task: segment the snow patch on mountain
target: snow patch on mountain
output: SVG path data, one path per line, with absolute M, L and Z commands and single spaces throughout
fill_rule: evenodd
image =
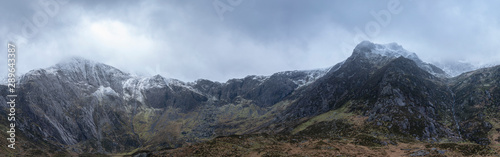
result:
M 406 50 L 400 45 L 399 45 L 396 43 L 391 43 L 387 44 L 375 44 L 375 48 L 372 51 L 372 53 L 378 54 L 383 56 L 387 56 L 396 58 L 402 56 L 406 58 L 418 58 L 415 53 L 410 52 Z
M 134 99 L 142 103 L 144 103 L 144 96 L 142 92 L 142 91 L 147 90 L 153 88 L 159 88 L 168 87 L 171 89 L 168 85 L 167 83 L 167 79 L 164 78 L 158 75 L 151 77 L 133 77 L 126 80 L 122 82 L 123 87 L 124 91 L 123 95 L 126 100 L 129 100 Z
M 262 83 L 266 81 L 271 77 L 269 76 L 258 76 L 255 75 L 251 76 L 253 80 L 260 81 L 258 82 Z
M 100 86 L 92 95 L 96 97 L 101 101 L 104 96 L 114 96 L 118 97 L 119 95 L 119 94 L 115 92 L 112 88 L 108 87 Z
M 75 73 L 81 72 L 82 74 L 85 78 L 88 76 L 87 73 L 95 74 L 97 72 L 93 71 L 98 67 L 100 63 L 99 63 L 89 60 L 77 57 L 74 57 L 67 60 L 65 60 L 47 69 L 45 69 L 51 73 L 55 73 L 59 70 L 66 72 L 77 72 Z
M 478 69 L 478 67 L 473 65 L 470 63 L 463 61 L 442 61 L 440 62 L 434 62 L 433 64 L 442 69 L 449 75 L 452 77 L 458 76 L 459 75 L 465 72 L 472 71 Z
M 347 60 L 345 60 L 341 62 L 329 68 L 328 67 L 327 73 L 336 71 L 340 69 L 344 64 L 346 61 Z
M 130 77 L 130 74 L 123 72 L 118 69 L 108 65 L 101 63 L 82 58 L 78 57 L 72 57 L 46 69 L 45 69 L 48 73 L 55 74 L 61 72 L 65 75 L 71 78 L 77 79 L 81 79 L 86 80 L 90 78 L 93 78 L 100 82 L 105 80 L 101 79 L 106 79 L 110 77 L 123 78 Z M 78 78 L 82 76 L 84 78 Z
M 415 61 L 421 61 L 415 53 L 411 52 L 408 51 L 401 46 L 396 43 L 382 44 L 376 44 L 369 41 L 363 41 L 355 47 L 355 51 L 362 52 L 366 57 L 370 58 L 379 56 L 383 56 L 393 58 L 403 57 L 414 60 Z
M 123 88 L 124 90 L 123 95 L 125 99 L 126 100 L 130 100 L 134 99 L 144 104 L 144 97 L 141 91 L 141 86 L 140 79 L 136 78 L 131 78 L 129 79 L 124 81 L 123 84 Z
M 143 91 L 148 90 L 154 88 L 164 88 L 166 87 L 173 91 L 174 91 L 172 87 L 180 87 L 202 95 L 203 95 L 201 92 L 193 88 L 194 83 L 186 83 L 175 79 L 165 78 L 159 75 L 154 75 L 156 76 L 148 77 L 133 77 L 126 80 L 122 82 L 123 87 L 124 91 L 123 95 L 126 100 L 130 100 L 134 99 L 142 103 L 144 103 L 144 98 Z
M 201 95 L 206 95 L 194 88 L 192 87 L 197 84 L 194 82 L 190 82 L 186 83 L 175 79 L 169 79 L 168 81 L 169 85 L 173 85 L 181 87 L 183 87 L 183 88 L 198 94 Z
M 297 89 L 298 88 L 311 84 L 317 80 L 322 77 L 327 73 L 329 72 L 332 67 L 328 67 L 328 68 L 314 70 L 304 71 L 307 75 L 304 78 L 296 80 L 293 80 L 294 83 L 298 85 Z
M 370 59 L 371 60 L 381 60 L 385 57 L 395 59 L 393 58 L 403 57 L 412 60 L 422 69 L 426 71 L 435 76 L 442 77 L 448 77 L 448 75 L 441 69 L 431 64 L 422 61 L 416 54 L 405 49 L 400 45 L 396 43 L 382 44 L 375 44 L 369 41 L 363 41 L 355 47 L 353 54 L 355 56 L 355 54 L 361 54 Z

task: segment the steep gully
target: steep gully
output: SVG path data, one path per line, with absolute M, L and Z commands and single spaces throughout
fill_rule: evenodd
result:
M 460 138 L 462 138 L 459 123 L 458 125 L 458 121 L 456 117 L 455 108 L 456 104 L 455 99 L 455 95 L 453 91 L 448 87 L 449 92 L 451 93 L 452 101 L 452 106 L 451 110 L 452 110 L 453 119 L 454 119 L 457 130 L 458 133 Z

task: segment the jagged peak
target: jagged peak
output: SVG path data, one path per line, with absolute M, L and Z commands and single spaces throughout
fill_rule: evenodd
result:
M 405 49 L 400 45 L 394 42 L 386 44 L 376 44 L 369 41 L 363 41 L 356 46 L 350 59 L 355 59 L 359 57 L 365 58 L 373 62 L 377 62 L 390 59 L 395 59 L 399 57 L 403 57 L 412 60 L 422 69 L 436 76 L 443 77 L 449 76 L 442 70 L 431 64 L 423 62 L 416 54 Z
M 45 69 L 48 72 L 55 73 L 58 71 L 68 72 L 95 73 L 95 70 L 100 70 L 101 72 L 119 75 L 124 76 L 129 76 L 130 74 L 124 72 L 112 66 L 98 62 L 81 57 L 72 57 L 64 59 L 63 60 L 56 64 L 50 67 Z
M 358 53 L 367 55 L 376 54 L 389 57 L 396 58 L 401 56 L 407 58 L 414 60 L 420 60 L 416 54 L 405 49 L 400 45 L 394 42 L 386 44 L 376 44 L 372 42 L 368 41 L 363 41 L 357 45 L 354 50 L 353 53 Z
M 132 77 L 131 75 L 109 65 L 90 60 L 80 57 L 70 57 L 72 58 L 67 58 L 54 65 L 47 68 L 42 69 L 32 70 L 25 74 L 21 76 L 20 82 L 22 82 L 38 78 L 40 76 L 61 77 L 67 81 L 77 82 L 83 85 L 90 85 L 98 87 L 99 86 L 110 87 L 114 89 L 119 88 L 116 83 L 121 81 L 126 80 Z
M 91 67 L 102 66 L 113 68 L 113 67 L 97 62 L 87 59 L 80 57 L 69 57 L 71 58 L 64 59 L 58 63 L 53 66 L 52 66 L 47 69 L 51 69 L 68 70 L 73 70 L 76 68 L 82 70 L 83 70 L 87 67 Z

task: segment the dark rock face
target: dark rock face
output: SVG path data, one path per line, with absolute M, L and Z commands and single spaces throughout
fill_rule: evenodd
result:
M 298 125 L 294 122 L 302 123 L 298 120 L 312 115 L 316 115 L 342 107 L 352 100 L 357 100 L 358 102 L 349 106 L 351 112 L 356 112 L 362 115 L 369 116 L 368 121 L 373 125 L 386 127 L 394 133 L 405 135 L 424 140 L 428 140 L 446 137 L 457 136 L 451 130 L 442 124 L 437 122 L 451 116 L 446 110 L 450 108 L 451 104 L 446 87 L 440 80 L 417 66 L 414 61 L 401 57 L 389 61 L 384 64 L 387 59 L 382 59 L 381 63 L 375 64 L 370 60 L 361 56 L 354 56 L 359 58 L 349 58 L 339 70 L 328 74 L 324 77 L 324 81 L 317 82 L 304 92 L 308 94 L 297 101 L 296 105 L 292 105 L 287 111 L 287 115 L 281 123 L 286 123 L 290 122 L 291 126 Z M 294 128 L 288 128 L 289 131 Z
M 378 131 L 385 130 L 390 134 L 394 134 L 408 138 L 426 141 L 434 141 L 445 138 L 453 140 L 468 140 L 485 145 L 489 144 L 487 136 L 492 127 L 488 121 L 473 118 L 484 111 L 472 108 L 458 108 L 461 101 L 460 94 L 454 94 L 458 91 L 454 87 L 460 78 L 444 78 L 432 74 L 412 59 L 401 57 L 396 58 L 388 56 L 369 54 L 375 45 L 367 44 L 367 46 L 357 47 L 350 58 L 348 58 L 338 70 L 329 73 L 302 92 L 306 93 L 287 109 L 279 119 L 274 122 L 282 125 L 269 127 L 268 130 L 281 130 L 287 134 L 309 117 L 314 117 L 323 113 L 343 107 L 348 106 L 349 112 L 367 116 L 368 124 L 379 127 Z M 482 102 L 493 102 L 485 100 L 487 93 L 498 93 L 498 91 L 483 90 L 476 93 L 481 93 L 482 98 L 477 102 L 470 102 L 475 98 L 469 98 L 470 105 L 476 105 Z M 489 74 L 490 78 L 481 79 L 489 82 L 496 87 L 500 77 L 493 78 L 494 74 Z M 467 98 L 476 92 L 463 91 Z M 498 116 L 497 112 L 490 108 L 490 115 Z M 463 118 L 470 114 L 472 118 Z M 472 83 L 473 87 L 479 83 Z
M 451 140 L 468 140 L 484 145 L 491 144 L 487 133 L 496 128 L 491 119 L 499 120 L 500 99 L 500 66 L 469 72 L 454 78 L 443 78 L 444 72 L 432 65 L 423 62 L 413 53 L 408 52 L 398 45 L 392 44 L 383 46 L 364 41 L 354 49 L 353 55 L 343 62 L 324 70 L 278 72 L 270 76 L 250 76 L 221 83 L 203 79 L 187 83 L 173 79 L 168 79 L 158 75 L 151 77 L 135 77 L 110 66 L 78 58 L 45 69 L 33 70 L 21 77 L 19 84 L 19 119 L 19 129 L 31 140 L 52 144 L 61 150 L 65 146 L 71 146 L 71 151 L 79 153 L 86 152 L 117 153 L 129 151 L 139 147 L 162 148 L 176 148 L 184 144 L 203 141 L 219 136 L 252 133 L 281 133 L 290 134 L 295 131 L 299 135 L 320 137 L 341 136 L 358 136 L 355 134 L 383 134 L 387 136 L 426 141 Z M 349 117 L 364 117 L 361 131 L 353 128 Z M 314 118 L 322 120 L 317 123 L 305 123 Z M 3 104 L 0 113 L 4 113 L 7 109 Z M 5 97 L 0 97 L 0 105 L 5 102 Z M 338 109 L 347 116 L 339 116 Z M 0 89 L 6 92 L 6 87 L 2 85 Z M 303 126 L 303 130 L 295 130 Z M 321 114 L 333 114 L 327 116 Z
M 500 91 L 499 87 L 500 83 L 500 66 L 494 66 L 496 67 L 482 69 L 462 74 L 451 81 L 452 83 L 451 88 L 455 93 L 455 101 L 456 103 L 455 108 L 460 127 L 461 134 L 467 139 L 483 145 L 489 145 L 492 139 L 488 139 L 488 132 L 493 129 L 492 122 L 495 122 L 500 115 L 499 111 L 500 107 Z
M 22 111 L 20 129 L 35 139 L 44 140 L 65 145 L 83 145 L 72 150 L 76 152 L 121 152 L 152 144 L 170 147 L 177 147 L 182 145 L 184 141 L 197 142 L 217 136 L 216 129 L 222 130 L 222 134 L 232 134 L 224 129 L 225 124 L 219 124 L 220 118 L 217 114 L 223 111 L 219 108 L 232 104 L 255 105 L 255 110 L 251 109 L 249 115 L 260 115 L 265 107 L 270 107 L 292 93 L 298 87 L 319 78 L 323 71 L 294 71 L 278 73 L 269 77 L 259 76 L 250 76 L 243 79 L 234 79 L 224 83 L 213 82 L 208 80 L 199 80 L 193 83 L 185 83 L 177 80 L 164 78 L 159 75 L 145 78 L 137 78 L 110 66 L 79 58 L 75 58 L 69 61 L 61 63 L 49 68 L 30 71 L 21 78 L 19 92 L 20 103 L 25 104 L 18 109 Z M 230 108 L 234 114 L 238 114 L 237 108 Z M 238 128 L 240 124 L 233 124 L 232 128 Z

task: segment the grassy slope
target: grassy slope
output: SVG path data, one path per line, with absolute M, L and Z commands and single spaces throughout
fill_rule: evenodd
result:
M 432 156 L 466 156 L 473 155 L 490 156 L 498 154 L 498 150 L 495 152 L 494 148 L 481 146 L 476 144 L 466 143 L 457 144 L 453 143 L 430 144 L 418 142 L 390 144 L 383 146 L 378 145 L 372 146 L 357 144 L 357 139 L 353 138 L 337 139 L 306 139 L 298 140 L 288 136 L 280 135 L 270 135 L 260 134 L 258 135 L 250 135 L 236 136 L 220 137 L 207 142 L 202 143 L 176 149 L 162 150 L 148 153 L 154 156 L 247 156 L 339 156 L 406 156 L 421 151 L 426 152 Z

